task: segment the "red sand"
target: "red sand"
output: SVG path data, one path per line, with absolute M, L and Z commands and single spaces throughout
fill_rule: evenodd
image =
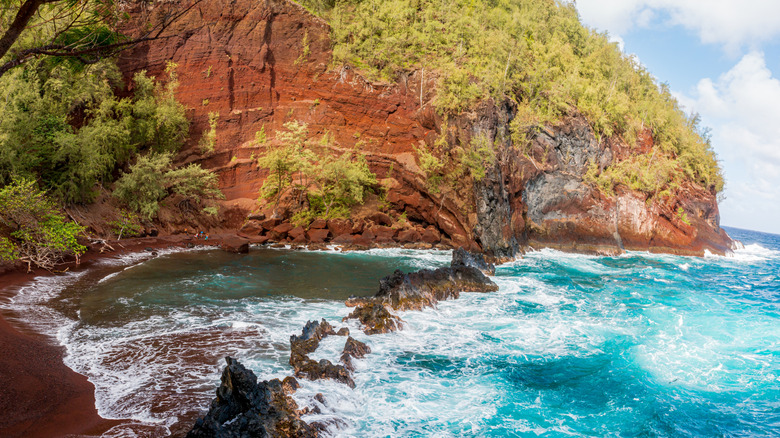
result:
M 11 326 L 0 313 L 0 413 L 0 437 L 29 437 L 98 436 L 123 421 L 102 419 L 95 408 L 94 387 L 84 376 L 73 371 L 63 363 L 64 348 L 43 335 L 27 332 L 24 327 Z M 89 251 L 84 255 L 80 266 L 69 266 L 71 270 L 87 269 L 97 259 L 150 248 L 184 247 L 188 242 L 199 244 L 219 245 L 222 236 L 215 236 L 207 241 L 194 241 L 191 236 L 169 236 L 165 237 L 122 240 L 121 245 L 110 243 L 118 251 L 101 254 L 96 251 Z M 0 274 L 0 295 L 7 297 L 18 287 L 30 281 L 37 275 L 51 275 L 43 270 L 27 274 L 23 269 Z

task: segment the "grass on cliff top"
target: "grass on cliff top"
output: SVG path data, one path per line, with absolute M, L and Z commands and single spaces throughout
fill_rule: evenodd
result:
M 588 118 L 599 140 L 617 136 L 629 145 L 635 145 L 638 132 L 650 128 L 656 147 L 644 161 L 673 164 L 669 178 L 654 178 L 659 172 L 631 163 L 617 163 L 594 176 L 604 188 L 622 183 L 639 187 L 647 193 L 656 193 L 687 180 L 715 191 L 722 191 L 724 182 L 717 160 L 707 137 L 698 126 L 698 117 L 686 117 L 666 85 L 658 85 L 653 78 L 634 58 L 624 55 L 606 36 L 583 26 L 573 5 L 555 0 L 303 0 L 304 7 L 327 20 L 332 27 L 334 63 L 354 65 L 370 78 L 393 81 L 414 71 L 432 72 L 438 81 L 434 104 L 442 114 L 458 114 L 485 98 L 510 99 L 518 104 L 520 111 L 512 125 L 515 143 L 523 143 L 534 126 L 555 123 L 575 109 Z M 649 184 L 627 184 L 639 180 Z

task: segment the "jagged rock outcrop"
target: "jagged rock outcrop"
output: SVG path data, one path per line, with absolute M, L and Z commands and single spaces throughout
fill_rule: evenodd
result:
M 203 417 L 197 420 L 191 431 L 187 434 L 188 438 L 278 437 L 318 437 L 318 431 L 299 417 L 297 404 L 287 393 L 297 387 L 297 382 L 288 377 L 283 383 L 277 379 L 258 382 L 256 375 L 232 358 L 226 357 L 227 365 L 222 375 L 221 384 L 207 414 Z
M 459 248 L 453 251 L 451 263 L 451 268 L 466 267 L 471 267 L 479 270 L 486 275 L 495 275 L 495 265 L 486 261 L 483 254 L 477 253 L 472 253 L 467 251 L 462 248 Z
M 720 227 L 716 195 L 711 189 L 688 184 L 667 199 L 651 199 L 622 187 L 609 198 L 582 179 L 591 162 L 602 169 L 629 154 L 648 151 L 653 142 L 651 133 L 640 133 L 637 145 L 626 145 L 619 139 L 596 139 L 586 119 L 572 112 L 557 125 L 529 129 L 530 143 L 514 144 L 509 127 L 517 112 L 515 103 L 487 101 L 445 122 L 432 105 L 436 80 L 413 71 L 396 84 L 372 83 L 348 66 L 331 69 L 331 43 L 328 24 L 292 1 L 204 0 L 170 27 L 171 37 L 143 43 L 123 54 L 119 62 L 126 79 L 140 69 L 159 76 L 170 59 L 178 63 L 179 88 L 176 97 L 190 110 L 192 139 L 177 159 L 181 163 L 197 162 L 219 174 L 220 185 L 229 202 L 250 198 L 240 205 L 252 205 L 267 174 L 253 160 L 267 147 L 254 141 L 255 133 L 264 129 L 271 143 L 286 122 L 297 120 L 308 125 L 310 138 L 316 141 L 328 131 L 335 142 L 334 153 L 358 146 L 386 189 L 385 206 L 393 220 L 405 212 L 408 222 L 401 227 L 376 214 L 378 206 L 353 219 L 349 228 L 328 223 L 307 229 L 283 228 L 256 217 L 235 225 L 254 242 L 335 243 L 357 249 L 378 245 L 436 245 L 481 250 L 498 263 L 513 257 L 524 247 L 551 247 L 570 251 L 617 253 L 627 249 L 701 255 L 706 249 L 718 254 L 729 250 L 731 240 Z M 482 136 L 493 145 L 496 160 L 485 168 L 485 176 L 478 180 L 465 178 L 460 189 L 433 191 L 416 159 L 415 147 L 422 143 L 431 146 L 443 136 L 451 149 Z M 216 151 L 203 155 L 197 141 L 208 128 L 209 113 L 219 113 Z M 126 8 L 135 15 L 146 10 L 143 2 L 130 2 Z M 287 221 L 294 211 L 292 203 L 273 221 Z
M 433 270 L 425 269 L 407 274 L 397 270 L 392 274 L 380 280 L 379 291 L 372 297 L 352 297 L 346 301 L 347 307 L 357 307 L 346 319 L 359 319 L 364 326 L 364 332 L 368 334 L 387 333 L 401 328 L 400 319 L 387 310 L 420 310 L 427 307 L 433 307 L 440 301 L 459 298 L 461 292 L 492 292 L 498 290 L 498 286 L 483 273 L 476 265 L 489 270 L 489 266 L 480 255 L 463 253 L 456 251 L 450 266 Z
M 348 370 L 342 365 L 335 365 L 327 359 L 317 361 L 310 359 L 308 355 L 314 353 L 317 349 L 321 340 L 328 335 L 348 336 L 349 332 L 343 329 L 336 332 L 330 324 L 323 319 L 320 323 L 313 321 L 308 321 L 304 327 L 300 336 L 292 335 L 290 339 L 291 355 L 289 363 L 293 367 L 296 376 L 306 378 L 310 380 L 327 379 L 335 380 L 345 384 L 355 389 L 355 384 Z
M 399 330 L 403 327 L 402 320 L 397 316 L 389 312 L 387 308 L 380 302 L 366 301 L 356 306 L 356 307 L 348 316 L 343 318 L 345 321 L 351 319 L 357 319 L 363 326 L 363 332 L 368 335 L 381 334 Z
M 370 347 L 364 343 L 356 340 L 350 336 L 346 342 L 340 360 L 349 371 L 354 371 L 355 369 L 352 360 L 353 358 L 360 359 L 371 353 Z
M 370 302 L 380 303 L 396 310 L 420 310 L 427 307 L 434 307 L 438 301 L 458 298 L 461 292 L 490 292 L 498 290 L 498 286 L 489 279 L 478 269 L 466 266 L 440 268 L 433 270 L 425 269 L 407 274 L 397 270 L 392 274 L 380 280 L 380 288 L 376 295 L 368 299 L 364 298 L 352 298 L 347 301 L 347 306 L 352 307 Z

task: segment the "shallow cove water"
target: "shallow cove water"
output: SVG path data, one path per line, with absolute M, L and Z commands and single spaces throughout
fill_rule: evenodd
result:
M 729 228 L 729 233 L 747 245 L 733 257 L 691 258 L 633 252 L 616 258 L 576 255 L 544 250 L 498 268 L 495 279 L 501 290 L 488 294 L 462 294 L 460 299 L 440 303 L 437 309 L 403 313 L 404 331 L 367 337 L 350 321 L 351 335 L 369 344 L 374 352 L 356 363 L 355 391 L 337 382 L 305 382 L 295 396 L 300 405 L 319 405 L 323 413 L 305 420 L 340 418 L 347 423 L 335 436 L 778 436 L 780 428 L 780 237 Z M 350 254 L 254 249 L 246 257 L 208 250 L 163 254 L 156 258 L 140 255 L 111 261 L 96 269 L 57 278 L 41 278 L 3 305 L 15 316 L 54 336 L 68 349 L 66 363 L 95 382 L 99 413 L 108 418 L 132 418 L 137 424 L 113 428 L 107 436 L 161 436 L 181 430 L 213 397 L 225 355 L 235 356 L 264 379 L 289 375 L 289 336 L 300 331 L 306 320 L 325 318 L 338 328 L 350 310 L 342 304 L 346 296 L 375 293 L 378 279 L 398 268 L 406 271 L 449 264 L 450 252 L 379 250 Z M 326 337 L 314 357 L 337 361 L 345 338 Z M 325 394 L 325 406 L 311 399 L 318 392 Z

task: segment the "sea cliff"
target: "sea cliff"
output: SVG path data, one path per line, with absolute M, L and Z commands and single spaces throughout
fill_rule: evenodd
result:
M 174 23 L 171 37 L 145 43 L 123 54 L 119 64 L 127 78 L 141 69 L 160 75 L 168 61 L 176 61 L 181 85 L 176 94 L 192 121 L 191 138 L 178 160 L 183 163 L 197 162 L 219 174 L 228 214 L 222 226 L 239 230 L 257 242 L 338 243 L 360 247 L 376 244 L 436 244 L 480 250 L 498 259 L 512 257 L 525 248 L 549 247 L 569 251 L 596 253 L 619 253 L 627 249 L 701 256 L 706 251 L 721 254 L 730 250 L 731 240 L 721 228 L 715 190 L 689 182 L 664 199 L 649 199 L 646 195 L 623 186 L 608 196 L 584 178 L 591 165 L 603 169 L 618 159 L 652 150 L 654 138 L 649 130 L 641 132 L 635 144 L 625 144 L 619 136 L 598 139 L 585 116 L 573 110 L 559 122 L 535 131 L 522 151 L 513 141 L 509 126 L 518 113 L 515 102 L 488 99 L 452 118 L 444 118 L 431 102 L 436 92 L 435 74 L 417 71 L 396 82 L 371 82 L 350 66 L 334 67 L 329 24 L 290 0 L 259 2 L 207 0 L 198 5 Z M 268 147 L 255 141 L 256 132 L 276 133 L 291 119 L 307 124 L 310 140 L 331 135 L 335 150 L 360 149 L 385 190 L 384 195 L 354 209 L 350 220 L 325 222 L 310 228 L 286 225 L 297 207 L 291 203 L 274 216 L 270 208 L 258 213 L 254 203 L 268 172 L 258 167 L 255 159 Z M 416 148 L 444 141 L 452 148 L 479 138 L 487 138 L 495 156 L 480 179 L 466 175 L 450 188 L 432 187 L 421 167 Z M 215 151 L 204 155 L 196 145 L 209 129 L 209 114 L 218 114 Z M 174 233 L 187 226 L 170 219 L 164 231 Z

